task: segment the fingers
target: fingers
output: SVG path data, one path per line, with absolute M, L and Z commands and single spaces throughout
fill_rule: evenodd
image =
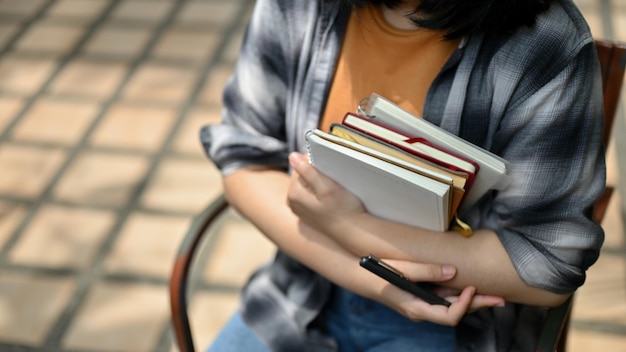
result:
M 499 296 L 479 294 L 475 294 L 470 305 L 469 310 L 471 313 L 480 309 L 492 307 L 503 307 L 506 303 L 505 299 Z M 459 290 L 454 289 L 440 286 L 434 289 L 433 292 L 442 297 L 446 297 L 446 299 L 452 302 L 456 301 L 459 294 Z
M 309 191 L 317 198 L 323 200 L 336 200 L 351 195 L 347 190 L 325 175 L 317 170 L 314 166 L 309 163 L 306 156 L 297 152 L 292 152 L 289 156 L 290 163 L 299 182 L 303 188 Z
M 425 302 L 414 296 L 409 301 L 405 301 L 400 304 L 403 310 L 401 313 L 413 321 L 419 321 L 426 320 L 443 325 L 456 326 L 468 311 L 476 291 L 474 287 L 468 287 L 463 290 L 459 296 L 448 298 L 453 303 L 448 307 L 441 305 L 432 305 Z
M 384 260 L 384 261 L 400 271 L 411 281 L 420 282 L 440 282 L 452 279 L 456 274 L 456 268 L 450 265 L 430 264 L 419 263 L 407 261 L 393 260 Z
M 291 176 L 291 181 L 288 188 L 287 199 L 287 203 L 290 208 L 294 214 L 298 215 L 302 215 L 302 211 L 314 205 L 314 200 L 310 198 L 312 197 L 313 193 L 308 183 L 301 178 L 295 171 Z
M 300 153 L 296 152 L 292 152 L 289 156 L 290 164 L 295 172 L 300 176 L 299 180 L 304 187 L 311 190 L 315 193 L 319 192 L 323 185 L 317 171 L 313 166 L 308 163 L 306 156 Z
M 339 192 L 333 192 L 333 184 L 330 179 L 324 176 L 308 162 L 306 156 L 300 153 L 294 152 L 289 155 L 290 163 L 294 171 L 291 176 L 291 180 L 287 195 L 287 201 L 288 205 L 295 214 L 301 217 L 308 215 L 318 214 L 323 204 L 319 202 L 323 200 L 328 196 Z
M 441 305 L 432 305 L 409 293 L 401 290 L 396 287 L 388 286 L 386 289 L 388 297 L 392 299 L 400 307 L 399 311 L 404 315 L 410 319 L 416 321 L 426 320 L 440 324 L 453 326 L 457 325 L 468 310 L 472 302 L 476 290 L 472 287 L 468 287 L 461 292 L 459 296 L 450 297 L 449 301 L 453 303 L 448 307 Z M 456 273 L 456 267 L 448 265 L 427 264 L 396 260 L 385 260 L 385 262 L 403 273 L 409 280 L 419 282 L 440 282 L 452 279 Z
M 447 299 L 453 303 L 449 307 L 439 306 L 430 306 L 435 308 L 428 320 L 444 325 L 456 326 L 468 311 L 475 294 L 476 290 L 474 287 L 467 287 L 462 291 L 460 295 L 453 298 L 449 297 Z
M 490 295 L 484 295 L 478 294 L 473 296 L 474 297 L 470 305 L 469 310 L 471 313 L 480 309 L 492 307 L 505 307 L 506 301 L 502 297 Z
M 460 296 L 458 296 L 458 300 L 451 305 L 448 309 L 448 319 L 451 319 L 452 325 L 456 326 L 462 318 L 468 311 L 474 297 L 476 290 L 474 287 L 467 287 L 462 291 Z
M 310 174 L 306 169 L 310 166 L 304 155 L 293 151 L 289 156 L 290 163 L 294 171 L 291 176 L 291 181 L 288 192 L 288 198 L 289 202 L 293 202 L 294 199 L 303 199 L 302 196 L 310 193 L 314 193 L 314 190 L 311 185 L 303 175 L 304 174 Z

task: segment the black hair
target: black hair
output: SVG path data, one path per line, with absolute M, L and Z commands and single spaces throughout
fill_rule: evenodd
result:
M 537 16 L 548 9 L 554 0 L 421 0 L 414 10 L 408 14 L 409 18 L 416 26 L 445 32 L 445 39 L 452 39 L 479 32 L 510 32 L 522 26 L 531 26 L 535 23 Z M 362 7 L 369 4 L 386 6 L 390 8 L 396 8 L 403 4 L 404 0 L 326 0 L 340 6 L 353 6 Z

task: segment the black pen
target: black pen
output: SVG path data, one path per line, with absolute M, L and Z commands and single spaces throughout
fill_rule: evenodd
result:
M 361 258 L 360 265 L 366 269 L 384 279 L 394 285 L 406 291 L 411 293 L 430 304 L 437 305 L 443 305 L 449 307 L 452 303 L 434 293 L 428 289 L 426 283 L 418 283 L 410 281 L 403 273 L 371 254 Z M 476 328 L 481 329 L 485 328 L 483 321 L 478 317 L 471 315 L 465 315 L 460 321 Z

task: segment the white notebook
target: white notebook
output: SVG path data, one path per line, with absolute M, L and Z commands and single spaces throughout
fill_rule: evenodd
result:
M 396 165 L 383 160 L 389 157 L 373 149 L 354 143 L 319 130 L 307 131 L 306 138 L 310 162 L 321 172 L 335 181 L 357 196 L 363 203 L 368 212 L 385 219 L 435 231 L 445 231 L 448 227 L 448 207 L 451 190 L 451 185 L 430 178 L 409 170 L 415 166 L 398 159 L 393 161 Z

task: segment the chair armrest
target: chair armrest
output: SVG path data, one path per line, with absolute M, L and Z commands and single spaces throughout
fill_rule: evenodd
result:
M 174 330 L 176 341 L 181 352 L 193 352 L 194 348 L 189 319 L 187 312 L 188 286 L 188 280 L 193 261 L 208 229 L 212 226 L 216 219 L 228 208 L 228 204 L 223 194 L 216 197 L 200 214 L 195 217 L 182 242 L 176 257 L 169 283 L 170 295 L 170 305 Z

